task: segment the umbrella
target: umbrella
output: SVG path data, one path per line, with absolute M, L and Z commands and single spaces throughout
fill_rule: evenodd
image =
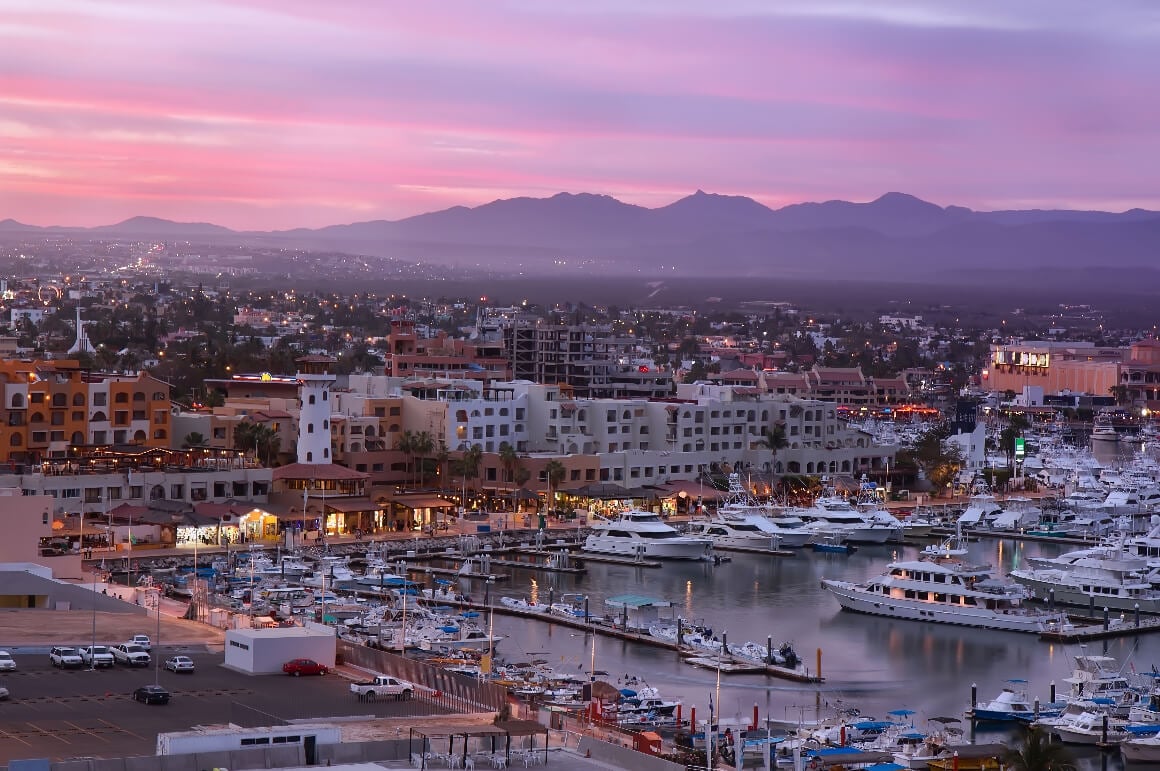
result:
M 637 692 L 634 690 L 625 688 L 620 690 L 621 696 L 628 697 L 633 697 L 637 695 Z
M 478 618 L 480 615 L 480 613 L 473 611 L 465 611 L 459 615 L 465 618 Z
M 444 626 L 439 629 L 446 633 L 450 634 L 458 632 L 460 628 L 453 626 Z
M 961 719 L 954 717 L 939 716 L 937 717 L 933 717 L 928 720 L 932 721 L 937 722 L 945 724 L 962 722 Z
M 914 711 L 906 709 L 899 709 L 890 711 L 886 714 L 897 716 L 908 716 L 916 714 Z

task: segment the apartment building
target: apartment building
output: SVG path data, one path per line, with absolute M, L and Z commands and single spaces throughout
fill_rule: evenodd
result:
M 146 373 L 129 375 L 99 373 L 82 370 L 77 360 L 28 360 L 0 359 L 0 381 L 3 385 L 3 398 L 0 404 L 0 458 L 9 463 L 23 463 L 74 456 L 86 448 L 128 445 L 143 447 L 169 447 L 171 443 L 169 385 Z

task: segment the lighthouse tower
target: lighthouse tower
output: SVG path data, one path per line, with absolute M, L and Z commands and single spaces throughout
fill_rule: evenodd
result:
M 337 359 L 327 356 L 306 356 L 296 360 L 299 370 L 296 376 L 299 382 L 300 410 L 297 446 L 297 462 L 301 464 L 332 464 L 330 423 L 331 413 L 330 390 L 336 378 L 331 372 L 331 367 Z

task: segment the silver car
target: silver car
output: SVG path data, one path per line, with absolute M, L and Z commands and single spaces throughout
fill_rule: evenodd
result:
M 0 671 L 14 671 L 16 668 L 16 664 L 8 651 L 4 650 L 0 650 Z
M 166 659 L 164 665 L 165 669 L 177 673 L 193 673 L 195 670 L 195 665 L 193 661 L 190 657 L 182 655 L 176 655 Z

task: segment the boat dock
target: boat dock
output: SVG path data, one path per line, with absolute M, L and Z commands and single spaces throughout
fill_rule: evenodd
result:
M 686 646 L 679 646 L 674 642 L 663 640 L 644 633 L 627 630 L 578 618 L 535 612 L 486 603 L 440 599 L 442 604 L 461 608 L 553 623 L 586 632 L 672 651 L 682 654 L 682 659 L 694 665 L 703 666 L 689 659 L 702 659 L 711 660 L 713 669 L 717 668 L 717 658 L 704 650 Z M 811 674 L 807 668 L 798 669 L 743 661 L 731 656 L 720 657 L 722 674 L 760 674 L 801 683 L 815 684 L 824 682 L 824 678 Z
M 1039 639 L 1044 641 L 1066 643 L 1083 643 L 1088 641 L 1138 635 L 1160 631 L 1160 616 L 1141 616 L 1137 619 L 1133 614 L 1109 615 L 1106 620 L 1089 616 L 1072 616 L 1073 620 L 1084 623 L 1070 628 L 1042 632 Z
M 792 550 L 744 546 L 730 546 L 714 544 L 713 549 L 716 551 L 753 554 L 782 557 L 790 557 L 795 556 L 796 552 Z
M 423 573 L 433 575 L 448 576 L 463 579 L 475 579 L 491 581 L 500 581 L 510 579 L 510 574 L 498 573 L 485 573 L 473 571 L 465 572 L 450 568 L 441 568 L 423 565 L 406 564 L 405 569 L 409 572 Z

